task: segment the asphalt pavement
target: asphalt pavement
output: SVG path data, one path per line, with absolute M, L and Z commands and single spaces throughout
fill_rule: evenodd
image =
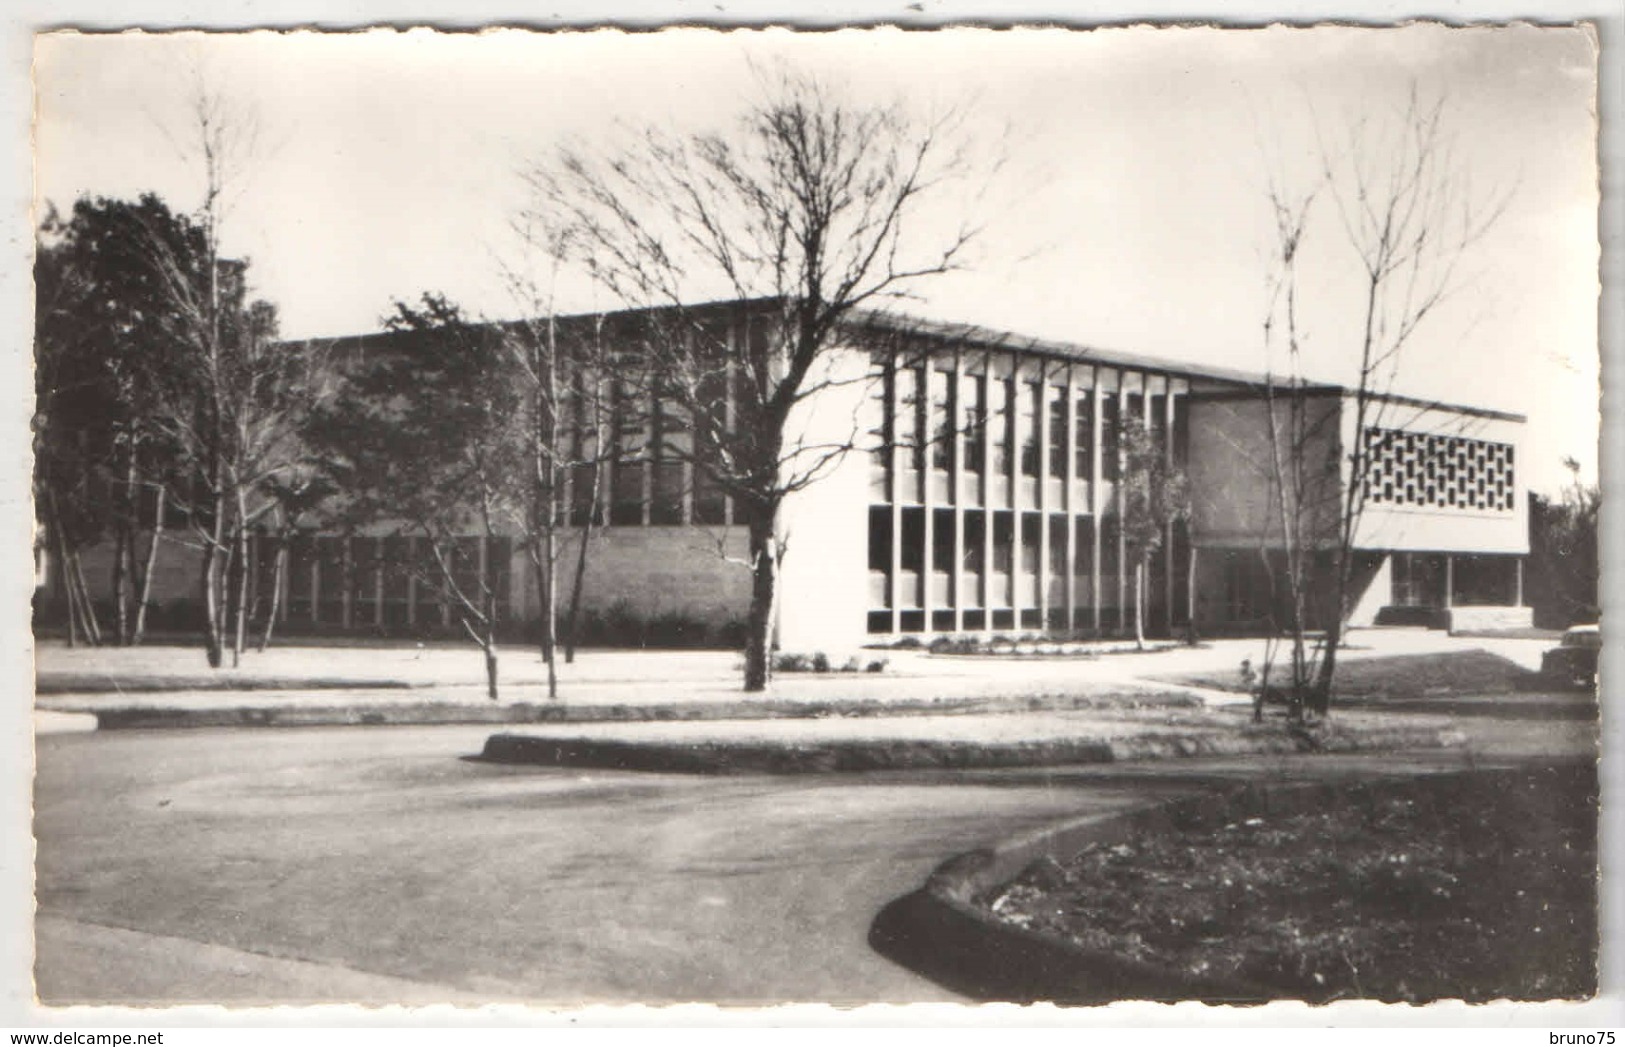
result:
M 1192 787 L 1172 782 L 1141 786 L 1032 774 L 975 780 L 910 776 L 725 779 L 500 767 L 457 759 L 479 750 L 487 732 L 478 728 L 321 729 L 290 732 L 239 730 L 63 735 L 40 739 L 37 785 L 38 991 L 43 1002 L 414 1002 L 524 999 L 533 1002 L 943 1001 L 953 995 L 873 953 L 865 940 L 873 915 L 955 853 L 1061 818 L 1111 811 Z
M 44 1003 L 401 1003 L 515 1001 L 577 1005 L 594 1002 L 908 1002 L 953 999 L 952 993 L 882 958 L 867 946 L 869 924 L 887 902 L 914 890 L 943 859 L 1056 821 L 1111 813 L 1240 778 L 1403 773 L 1594 750 L 1596 724 L 1479 721 L 1467 750 L 1363 756 L 1260 757 L 1042 769 L 728 778 L 492 765 L 461 759 L 482 749 L 485 727 L 229 729 L 62 734 L 38 739 L 36 780 L 37 992 Z

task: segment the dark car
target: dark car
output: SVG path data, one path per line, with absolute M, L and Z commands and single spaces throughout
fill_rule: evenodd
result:
M 1552 681 L 1579 688 L 1590 689 L 1596 686 L 1598 661 L 1602 643 L 1599 624 L 1574 626 L 1564 633 L 1560 645 L 1545 652 L 1542 659 L 1541 674 Z

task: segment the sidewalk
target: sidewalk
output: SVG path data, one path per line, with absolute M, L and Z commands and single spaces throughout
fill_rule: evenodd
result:
M 1235 693 L 1156 681 L 1152 677 L 1204 672 L 1222 676 L 1264 653 L 1261 640 L 1217 640 L 1199 647 L 1083 658 L 1019 658 L 1007 656 L 935 656 L 917 649 L 856 651 L 861 664 L 885 660 L 884 672 L 779 673 L 768 695 L 746 695 L 739 689 L 740 655 L 716 651 L 588 650 L 560 669 L 559 700 L 546 697 L 546 669 L 535 649 L 514 647 L 501 652 L 501 701 L 486 698 L 480 653 L 470 645 L 289 646 L 245 654 L 240 669 L 207 670 L 200 650 L 185 647 L 69 648 L 59 643 L 44 643 L 37 649 L 38 711 L 95 715 L 104 727 L 448 723 L 512 723 L 902 716 L 1072 711 L 1095 708 L 1204 706 L 1217 709 L 1247 704 Z M 1356 631 L 1343 657 L 1347 662 L 1378 656 L 1491 648 L 1520 665 L 1538 664 L 1542 641 L 1453 639 L 1441 633 L 1409 629 Z

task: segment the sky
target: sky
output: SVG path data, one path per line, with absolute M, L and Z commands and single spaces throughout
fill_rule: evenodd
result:
M 1593 40 L 1578 29 L 1402 27 L 1398 28 L 853 31 L 826 33 L 678 30 L 650 33 L 405 32 L 41 36 L 36 46 L 36 205 L 67 207 L 80 194 L 127 197 L 154 190 L 180 210 L 198 206 L 202 167 L 184 150 L 187 91 L 198 74 L 256 117 L 258 150 L 240 178 L 222 238 L 227 253 L 250 258 L 257 292 L 278 304 L 285 335 L 299 337 L 375 331 L 393 299 L 441 290 L 482 316 L 512 316 L 518 309 L 500 273 L 512 250 L 510 223 L 526 201 L 520 173 L 567 141 L 591 149 L 617 130 L 652 124 L 677 133 L 726 128 L 753 95 L 752 65 L 784 61 L 838 84 L 851 100 L 962 112 L 970 139 L 1008 161 L 973 194 L 948 194 L 925 222 L 949 222 L 971 211 L 984 230 L 968 270 L 921 285 L 909 312 L 1121 351 L 1263 371 L 1268 171 L 1302 185 L 1353 124 L 1392 121 L 1413 89 L 1444 100 L 1464 199 L 1504 203 L 1500 218 L 1462 261 L 1459 290 L 1426 320 L 1407 349 L 1394 391 L 1529 415 L 1525 481 L 1547 492 L 1568 480 L 1561 459 L 1572 455 L 1595 480 L 1598 418 L 1597 211 Z M 1361 329 L 1359 290 L 1337 209 L 1323 197 L 1312 217 L 1305 261 L 1306 372 L 1320 379 L 1350 381 Z M 615 302 L 569 272 L 558 283 L 561 310 L 612 308 Z

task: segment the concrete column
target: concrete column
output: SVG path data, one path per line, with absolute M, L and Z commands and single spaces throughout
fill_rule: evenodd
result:
M 1077 628 L 1077 594 L 1076 574 L 1077 558 L 1076 523 L 1079 513 L 1076 485 L 1078 481 L 1076 465 L 1077 394 L 1076 379 L 1077 368 L 1068 366 L 1066 370 L 1065 394 L 1065 465 L 1063 479 L 1063 502 L 1065 509 L 1065 572 L 1066 626 L 1069 631 Z
M 341 546 L 341 615 L 343 628 L 347 630 L 353 626 L 352 588 L 353 568 L 351 540 L 346 537 L 339 539 Z
M 965 480 L 964 466 L 966 437 L 960 430 L 960 422 L 965 416 L 965 406 L 961 401 L 964 391 L 964 363 L 962 350 L 956 346 L 953 353 L 953 369 L 950 377 L 949 406 L 952 416 L 950 427 L 952 450 L 950 457 L 949 500 L 954 507 L 952 566 L 950 577 L 950 604 L 952 608 L 952 627 L 955 633 L 962 631 L 965 596 L 963 580 L 965 511 L 962 496 Z
M 1116 528 L 1115 553 L 1117 568 L 1115 580 L 1118 610 L 1116 626 L 1121 632 L 1129 623 L 1132 610 L 1129 606 L 1129 595 L 1131 587 L 1128 578 L 1129 566 L 1126 555 L 1126 537 L 1122 519 L 1123 449 L 1120 437 L 1117 441 L 1115 467 L 1114 499 L 1119 523 Z M 1117 416 L 1120 428 L 1129 425 L 1126 381 L 1126 373 L 1121 373 L 1115 395 L 1117 400 Z
M 982 420 L 982 481 L 983 551 L 981 579 L 981 601 L 983 617 L 983 635 L 991 635 L 993 631 L 992 617 L 993 575 L 993 489 L 998 480 L 993 474 L 993 426 L 995 422 L 989 411 Z M 991 410 L 993 400 L 991 383 L 993 379 L 992 353 L 983 356 L 983 374 L 981 380 L 982 402 Z M 997 424 L 1004 424 L 1000 418 Z
M 885 410 L 889 416 L 886 427 L 893 434 L 889 449 L 890 459 L 890 480 L 888 494 L 890 506 L 890 557 L 888 587 L 892 635 L 900 634 L 901 596 L 901 492 L 902 450 L 897 439 L 900 414 L 900 380 L 897 354 L 894 348 L 888 366 L 892 379 L 886 398 Z
M 289 612 L 292 554 L 292 534 L 282 540 L 282 555 L 285 557 L 280 577 L 273 576 L 273 585 L 278 586 L 277 600 L 278 610 L 277 618 L 279 623 L 287 623 Z
M 1522 556 L 1514 557 L 1515 579 L 1515 606 L 1520 607 L 1524 606 L 1523 584 L 1524 580 L 1524 560 Z
M 1049 625 L 1049 574 L 1051 537 L 1049 523 L 1050 509 L 1048 492 L 1051 413 L 1049 406 L 1050 390 L 1049 365 L 1042 360 L 1038 366 L 1038 396 L 1035 404 L 1038 454 L 1037 473 L 1035 480 L 1035 499 L 1039 513 L 1039 548 L 1034 578 L 1038 589 L 1039 629 L 1046 632 Z
M 1090 513 L 1092 518 L 1091 537 L 1091 617 L 1093 630 L 1098 634 L 1102 627 L 1101 601 L 1102 581 L 1100 566 L 1102 504 L 1102 449 L 1101 445 L 1103 396 L 1100 386 L 1100 368 L 1094 368 L 1091 377 L 1091 458 Z
M 646 417 L 642 424 L 642 448 L 637 465 L 641 473 L 640 510 L 639 523 L 646 526 L 652 523 L 653 479 L 656 458 L 655 441 L 655 397 L 651 390 L 648 400 L 640 403 L 639 408 L 645 411 Z
M 927 353 L 923 359 L 921 388 L 923 437 L 927 449 L 921 464 L 921 503 L 923 508 L 922 541 L 921 601 L 925 631 L 935 632 L 935 612 L 940 605 L 945 609 L 951 606 L 951 575 L 949 593 L 937 593 L 934 579 L 936 556 L 935 510 L 939 505 L 934 489 L 936 437 L 940 431 L 949 442 L 949 459 L 947 504 L 952 504 L 955 479 L 954 447 L 956 423 L 953 417 L 953 391 L 947 387 L 953 380 L 952 371 L 944 376 Z M 942 406 L 946 416 L 938 426 L 938 382 L 944 394 Z
M 320 592 L 321 573 L 320 566 L 321 556 L 320 537 L 312 537 L 311 541 L 312 557 L 310 568 L 310 619 L 312 623 L 320 623 Z
M 407 587 L 406 598 L 407 622 L 408 626 L 416 625 L 417 567 L 417 538 L 407 536 L 406 543 L 407 573 Z
M 1162 556 L 1164 563 L 1164 625 L 1171 638 L 1175 618 L 1176 570 L 1175 549 L 1175 525 L 1170 522 L 1164 529 Z M 1171 472 L 1175 464 L 1174 445 L 1174 396 L 1172 379 L 1163 377 L 1163 416 L 1161 420 L 1165 443 L 1165 463 Z
M 1011 376 L 1007 401 L 1012 421 L 1010 445 L 1008 488 L 1012 522 L 1010 586 L 1013 633 L 1019 635 L 1022 630 L 1022 614 L 1024 607 L 1022 577 L 1023 548 L 1022 521 L 1022 467 L 1023 440 L 1026 434 L 1022 425 L 1022 402 L 1025 397 L 1021 356 L 1011 353 Z
M 1446 554 L 1446 567 L 1444 601 L 1445 609 L 1453 608 L 1454 580 L 1454 554 Z

